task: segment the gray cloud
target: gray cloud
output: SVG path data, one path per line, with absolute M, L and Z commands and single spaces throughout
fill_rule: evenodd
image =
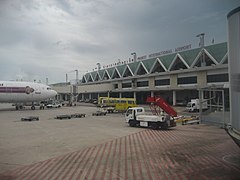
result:
M 206 32 L 206 45 L 214 37 L 216 43 L 226 41 L 226 14 L 231 10 L 239 5 L 239 0 L 205 0 L 201 1 L 193 0 L 120 0 L 54 0 L 50 1 L 46 0 L 35 0 L 31 1 L 27 0 L 11 0 L 13 1 L 2 0 L 0 4 L 0 71 L 2 79 L 7 80 L 21 77 L 30 80 L 38 78 L 44 81 L 47 76 L 50 82 L 57 82 L 65 80 L 65 74 L 75 69 L 79 69 L 82 73 L 95 68 L 96 62 L 100 62 L 102 65 L 114 63 L 119 59 L 125 60 L 132 56 L 129 54 L 135 50 L 139 56 L 191 43 L 193 47 L 197 47 L 198 41 L 196 34 L 202 32 Z

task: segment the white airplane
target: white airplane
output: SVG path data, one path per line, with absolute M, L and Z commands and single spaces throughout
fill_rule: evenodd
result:
M 0 103 L 15 103 L 16 105 L 16 110 L 23 107 L 22 104 L 30 102 L 32 103 L 31 109 L 35 110 L 34 102 L 38 102 L 46 100 L 53 97 L 57 95 L 57 91 L 50 89 L 52 88 L 48 86 L 43 84 L 32 82 L 12 81 L 0 81 Z

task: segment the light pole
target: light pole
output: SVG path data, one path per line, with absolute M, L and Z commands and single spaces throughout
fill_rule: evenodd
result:
M 76 71 L 76 80 L 75 93 L 76 94 L 75 101 L 76 101 L 75 105 L 76 105 L 78 98 L 78 94 L 79 96 L 78 91 L 78 70 L 74 70 Z
M 202 48 L 202 56 L 201 63 L 201 67 L 206 65 L 205 59 L 204 48 L 204 39 L 205 33 L 201 33 L 195 36 L 200 38 L 199 46 Z
M 66 85 L 68 82 L 68 74 L 66 72 Z
M 78 70 L 75 70 L 76 74 L 76 86 L 78 83 Z

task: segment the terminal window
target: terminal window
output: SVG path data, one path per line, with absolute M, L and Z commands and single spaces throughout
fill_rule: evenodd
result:
M 177 81 L 178 84 L 196 84 L 197 82 L 197 76 L 194 76 L 190 77 L 186 77 L 178 78 Z
M 216 82 L 228 82 L 229 80 L 228 73 L 224 73 L 226 74 L 221 74 L 207 75 L 207 83 Z
M 122 83 L 122 88 L 131 88 L 132 87 L 132 83 Z
M 161 86 L 170 85 L 170 79 L 158 79 L 160 80 L 155 80 L 155 86 Z
M 137 87 L 147 87 L 149 85 L 148 81 L 141 81 L 137 82 Z

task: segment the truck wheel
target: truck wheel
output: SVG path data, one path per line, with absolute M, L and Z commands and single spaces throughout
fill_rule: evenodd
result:
M 129 122 L 129 126 L 131 127 L 135 127 L 136 125 L 136 123 L 132 120 L 130 121 Z
M 161 123 L 161 129 L 164 130 L 168 129 L 168 127 L 167 123 L 163 123 L 162 125 Z
M 157 130 L 159 129 L 159 124 L 157 123 L 152 123 L 152 129 Z

